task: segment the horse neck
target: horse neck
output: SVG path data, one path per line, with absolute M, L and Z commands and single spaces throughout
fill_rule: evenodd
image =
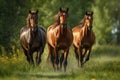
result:
M 59 24 L 58 27 L 58 33 L 57 37 L 59 38 L 63 38 L 65 36 L 63 35 L 67 33 L 67 29 L 66 31 L 67 28 L 67 24 L 66 23 L 66 28 L 64 28 L 63 27 L 64 25 L 63 24 Z
M 66 34 L 67 30 L 67 23 L 62 23 L 61 25 L 60 23 L 61 31 L 62 34 Z
M 88 27 L 86 23 L 85 22 L 83 26 L 82 29 L 83 27 L 83 32 L 84 34 L 82 35 L 87 36 L 88 34 Z
M 36 34 L 38 30 L 38 24 L 36 27 L 36 30 L 37 28 L 36 32 L 34 32 L 32 31 L 32 27 L 29 27 L 30 30 L 30 34 L 29 34 L 31 38 L 35 37 Z

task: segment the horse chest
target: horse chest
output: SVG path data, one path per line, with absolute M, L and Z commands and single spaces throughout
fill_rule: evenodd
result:
M 66 43 L 60 42 L 57 44 L 57 48 L 58 47 L 66 46 Z
M 90 47 L 91 45 L 88 39 L 85 39 L 81 41 L 81 46 L 84 47 Z
M 39 47 L 39 43 L 37 42 L 33 42 L 32 47 L 35 48 Z
M 37 47 L 41 46 L 41 41 L 40 43 L 41 40 L 37 37 L 34 39 L 33 39 L 31 47 L 35 48 L 39 48 Z
M 67 45 L 67 41 L 65 39 L 61 39 L 57 41 L 57 47 L 62 47 L 60 48 L 64 47 L 64 49 Z

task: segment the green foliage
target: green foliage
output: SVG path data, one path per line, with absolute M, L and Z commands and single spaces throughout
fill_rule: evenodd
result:
M 94 31 L 97 37 L 96 40 L 96 42 L 101 44 L 105 43 L 109 43 L 110 38 L 109 34 L 110 36 L 111 32 L 112 27 L 110 23 L 110 19 L 108 11 L 108 7 L 107 9 L 106 6 L 103 6 L 107 3 L 103 2 L 99 1 L 101 0 L 96 0 L 93 6 L 92 7 L 92 8 L 94 12 Z M 102 4 L 99 4 L 100 3 Z
M 93 29 L 95 33 L 96 37 L 96 43 L 101 44 L 109 44 L 113 43 L 113 44 L 117 43 L 118 45 L 120 38 L 120 19 L 120 14 L 119 16 L 120 10 L 119 0 L 110 0 L 112 1 L 104 0 L 105 1 L 97 0 L 70 0 L 72 1 L 66 0 L 26 0 L 23 1 L 19 0 L 12 0 L 12 2 L 11 4 L 11 0 L 0 0 L 0 3 L 2 3 L 0 6 L 0 46 L 4 47 L 5 50 L 7 54 L 10 53 L 12 54 L 12 48 L 14 45 L 16 49 L 20 49 L 19 37 L 20 31 L 21 28 L 26 25 L 26 18 L 29 10 L 34 10 L 38 9 L 39 11 L 39 22 L 38 24 L 43 26 L 46 30 L 51 24 L 53 24 L 55 20 L 55 16 L 58 12 L 60 7 L 70 8 L 69 9 L 69 14 L 68 23 L 71 28 L 72 28 L 80 23 L 81 20 L 84 16 L 86 10 L 90 11 L 91 9 L 94 13 L 94 18 Z M 118 31 L 115 31 L 116 30 Z
M 119 23 L 120 19 L 119 21 L 120 17 L 119 19 L 120 16 L 118 15 L 120 8 L 119 10 L 119 6 L 118 2 L 120 1 L 116 0 L 114 0 L 116 1 L 112 0 L 108 2 L 108 0 L 100 1 L 102 0 L 94 0 L 94 3 L 92 4 L 92 8 L 94 12 L 94 31 L 97 37 L 96 42 L 100 44 L 107 44 L 105 43 L 109 44 L 114 42 L 111 41 L 114 40 L 116 38 L 117 43 L 120 43 L 118 42 L 119 38 L 119 34 L 118 36 L 119 32 L 119 28 L 118 27 L 120 26 Z M 117 32 L 114 31 L 114 29 L 117 29 Z M 112 33 L 113 30 L 115 34 Z M 117 37 L 117 38 L 115 37 L 116 35 Z M 118 21 L 118 26 L 117 24 Z

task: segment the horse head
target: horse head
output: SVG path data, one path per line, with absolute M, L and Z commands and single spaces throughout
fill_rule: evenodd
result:
M 85 14 L 84 20 L 85 20 L 86 25 L 88 28 L 88 30 L 91 30 L 92 29 L 93 17 L 93 12 L 91 11 L 87 11 Z
M 67 26 L 68 11 L 70 9 L 66 8 L 68 9 L 60 8 L 58 14 L 57 15 L 57 19 L 58 19 L 61 30 L 61 33 L 63 33 L 63 31 Z
M 28 27 L 33 31 L 31 32 L 36 32 L 38 28 L 37 23 L 38 25 L 38 10 L 34 11 L 29 10 L 29 13 L 27 19 L 27 27 Z

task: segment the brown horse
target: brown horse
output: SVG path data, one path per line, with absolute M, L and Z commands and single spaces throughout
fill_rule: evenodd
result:
M 86 13 L 83 19 L 80 24 L 80 25 L 77 26 L 72 29 L 74 38 L 73 41 L 74 50 L 76 57 L 76 58 L 78 62 L 78 67 L 80 64 L 81 61 L 81 68 L 82 66 L 85 62 L 89 60 L 90 55 L 91 51 L 91 49 L 95 41 L 95 37 L 94 33 L 92 29 L 93 16 L 93 12 L 86 12 Z
M 29 13 L 27 19 L 27 26 L 26 26 L 21 29 L 20 38 L 20 42 L 23 49 L 25 56 L 26 54 L 27 61 L 31 64 L 35 63 L 34 62 L 33 57 L 33 53 L 36 52 L 37 52 L 36 59 L 36 64 L 38 65 L 41 61 L 41 56 L 44 50 L 44 49 L 46 42 L 46 33 L 44 29 L 40 26 L 38 26 L 38 10 L 36 11 L 29 11 Z
M 64 71 L 66 71 L 67 62 L 68 52 L 69 54 L 69 49 L 72 43 L 73 39 L 72 28 L 71 30 L 67 23 L 68 13 L 68 8 L 66 9 L 60 8 L 60 9 L 57 15 L 57 19 L 56 23 L 52 25 L 49 27 L 48 26 L 47 33 L 47 41 L 48 45 L 49 53 L 51 60 L 54 70 L 59 69 L 59 67 L 60 67 L 61 70 L 62 68 L 62 63 L 64 66 Z M 64 51 L 61 51 L 61 53 L 58 51 L 62 50 Z M 59 65 L 59 61 L 60 62 L 60 66 Z

